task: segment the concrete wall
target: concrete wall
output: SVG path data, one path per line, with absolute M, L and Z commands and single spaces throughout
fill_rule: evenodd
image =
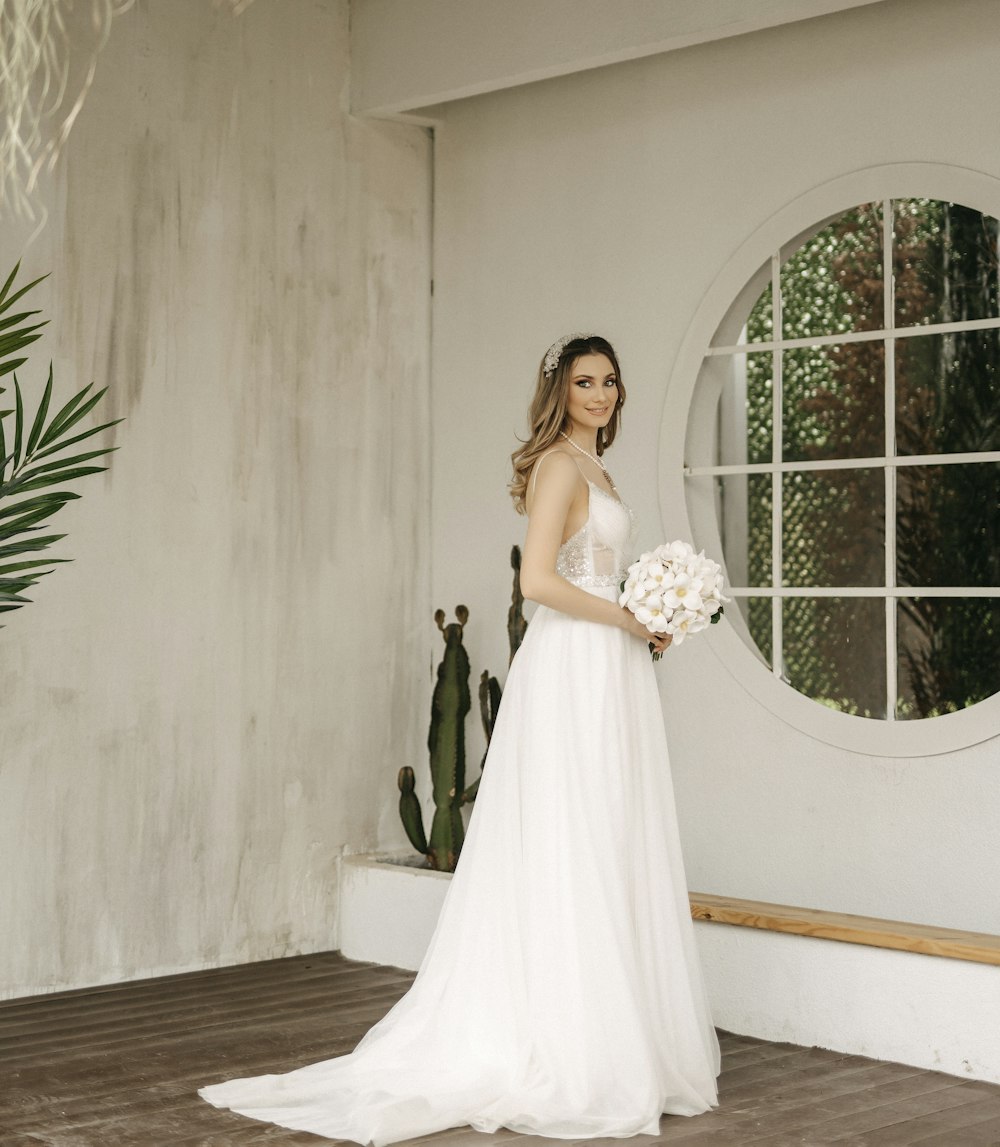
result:
M 352 0 L 351 27 L 352 59 L 352 109 L 382 116 L 409 113 L 421 106 L 479 94 L 770 27 L 883 0 L 682 0 Z
M 29 227 L 4 221 L 5 272 L 23 250 L 25 275 L 52 272 L 35 296 L 53 322 L 21 379 L 37 397 L 51 355 L 61 398 L 92 380 L 110 385 L 106 416 L 124 415 L 110 472 L 82 484 L 82 499 L 59 514 L 60 554 L 77 559 L 53 573 L 0 633 L 0 871 L 0 994 L 11 995 L 337 947 L 337 857 L 383 838 L 403 840 L 390 819 L 396 769 L 413 738 L 418 761 L 429 690 L 428 467 L 430 139 L 421 128 L 361 121 L 348 115 L 348 0 L 296 0 L 293 20 L 281 0 L 256 0 L 239 19 L 204 0 L 150 0 L 117 19 L 87 102 L 44 197 L 51 217 L 38 240 L 24 251 Z
M 640 548 L 662 540 L 679 518 L 677 507 L 663 504 L 658 475 L 663 417 L 687 420 L 687 408 L 672 409 L 669 385 L 677 351 L 705 292 L 747 238 L 795 198 L 850 171 L 882 164 L 919 162 L 975 169 L 986 180 L 1000 180 L 995 60 L 1000 43 L 1000 7 L 986 0 L 889 0 L 879 4 L 422 110 L 436 119 L 434 348 L 433 581 L 434 603 L 468 602 L 467 643 L 475 670 L 506 665 L 504 618 L 509 591 L 508 550 L 524 533 L 505 492 L 511 450 L 524 422 L 538 360 L 551 341 L 569 330 L 599 330 L 619 349 L 628 396 L 623 435 L 607 458 L 617 484 L 640 512 Z M 1000 804 L 1000 737 L 945 755 L 891 759 L 840 750 L 784 723 L 741 688 L 714 651 L 711 633 L 670 654 L 659 669 L 690 887 L 702 891 L 986 931 L 1000 931 L 1000 863 L 996 852 L 995 811 Z M 676 474 L 684 462 L 680 449 L 663 463 Z

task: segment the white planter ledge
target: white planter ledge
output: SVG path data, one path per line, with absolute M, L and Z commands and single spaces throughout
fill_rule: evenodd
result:
M 695 931 L 716 1024 L 728 1031 L 889 1060 L 1000 1084 L 1000 966 L 808 936 L 695 919 Z M 404 866 L 403 859 L 417 860 L 415 852 L 351 854 L 341 860 L 340 950 L 347 958 L 417 970 L 435 927 L 452 874 Z
M 393 853 L 370 853 L 346 855 L 341 859 L 340 918 L 340 951 L 347 958 L 413 970 L 418 968 L 431 938 L 451 877 L 450 873 L 406 866 L 403 861 L 420 859 L 418 854 L 408 851 Z

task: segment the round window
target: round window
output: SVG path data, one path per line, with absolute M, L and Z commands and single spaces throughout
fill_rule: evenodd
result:
M 823 220 L 770 253 L 722 317 L 703 351 L 688 430 L 684 479 L 687 505 L 698 545 L 721 547 L 728 583 L 730 629 L 777 686 L 835 714 L 855 724 L 916 725 L 965 712 L 1000 693 L 1000 273 L 997 218 L 959 202 L 928 198 L 888 198 L 867 201 Z M 967 721 L 965 743 L 997 733 L 996 719 L 973 734 Z M 883 744 L 847 737 L 847 747 L 886 751 Z

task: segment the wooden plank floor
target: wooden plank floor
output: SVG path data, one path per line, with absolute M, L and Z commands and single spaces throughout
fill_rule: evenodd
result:
M 224 1147 L 251 1144 L 324 1144 L 332 1141 L 262 1124 L 211 1107 L 195 1095 L 198 1086 L 230 1077 L 281 1070 L 346 1052 L 412 983 L 412 973 L 347 961 L 335 952 L 0 1003 L 0 1146 L 8 1147 L 167 1147 Z M 637 1147 L 671 1144 L 687 1146 L 827 1144 L 942 1147 L 1000 1147 L 1000 1087 L 862 1057 L 720 1033 L 723 1055 L 719 1108 L 694 1118 L 662 1117 L 659 1135 L 634 1137 Z M 488 1136 L 465 1128 L 409 1142 L 446 1147 L 551 1147 L 559 1141 L 502 1131 Z M 622 1145 L 621 1139 L 584 1140 L 585 1147 Z

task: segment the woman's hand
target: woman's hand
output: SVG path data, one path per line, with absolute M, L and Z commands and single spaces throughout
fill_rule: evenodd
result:
M 652 653 L 662 653 L 672 644 L 672 634 L 655 634 L 650 632 L 629 610 L 622 609 L 627 616 L 626 629 L 635 636 L 641 638 L 650 645 Z
M 647 631 L 647 637 L 652 654 L 662 654 L 672 643 L 672 634 L 651 634 Z

